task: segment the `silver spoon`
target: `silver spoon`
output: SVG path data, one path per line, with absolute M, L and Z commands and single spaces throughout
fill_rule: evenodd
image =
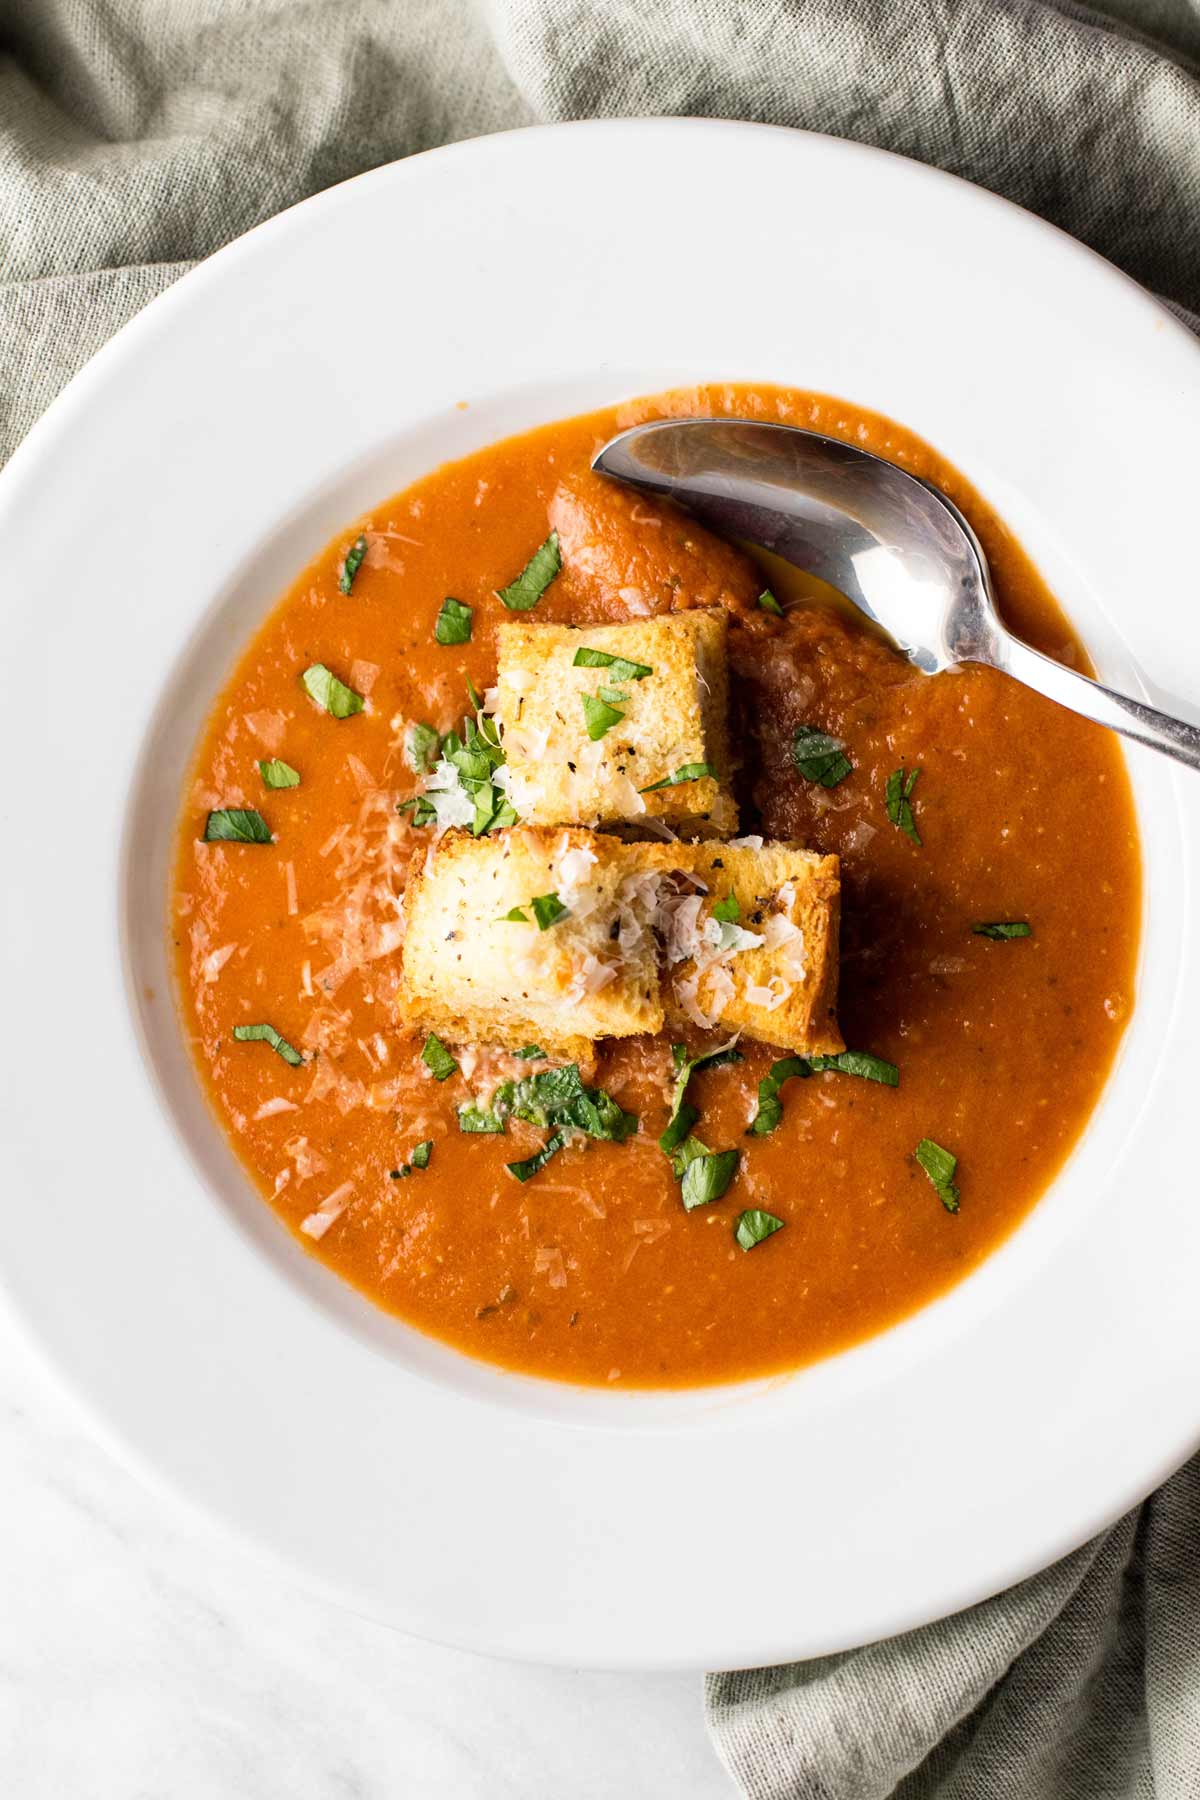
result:
M 965 518 L 942 492 L 888 462 L 848 443 L 792 427 L 731 419 L 662 420 L 633 428 L 611 440 L 593 460 L 593 469 L 649 492 L 671 497 L 723 536 L 741 538 L 765 548 L 828 583 L 880 625 L 916 666 L 929 674 L 969 662 L 1000 669 L 1061 705 L 1195 768 L 1200 768 L 1200 729 L 1089 679 L 1047 658 L 1010 634 L 998 617 L 986 557 Z

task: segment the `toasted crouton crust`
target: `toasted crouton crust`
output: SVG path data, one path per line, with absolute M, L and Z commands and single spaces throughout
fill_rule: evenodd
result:
M 636 871 L 638 847 L 576 829 L 521 827 L 478 839 L 457 831 L 445 835 L 407 888 L 399 1007 L 404 1021 L 459 1042 L 477 1040 L 515 1051 L 535 1039 L 554 1058 L 586 1061 L 593 1039 L 656 1032 L 664 1022 L 653 938 L 649 931 L 627 932 L 623 943 L 614 936 L 630 903 L 621 899 L 624 879 Z M 568 907 L 567 914 L 543 931 L 535 921 L 530 901 L 553 893 Z M 527 922 L 505 919 L 512 909 L 521 909 Z
M 576 628 L 515 620 L 498 626 L 498 707 L 508 764 L 508 793 L 521 819 L 534 823 L 635 824 L 657 818 L 690 835 L 716 836 L 736 829 L 737 809 L 730 788 L 725 610 L 691 609 L 625 624 Z M 627 699 L 612 703 L 625 715 L 595 742 L 588 738 L 582 698 L 615 685 L 607 668 L 573 666 L 576 652 L 584 646 L 651 667 L 652 675 L 618 684 Z M 718 773 L 643 792 L 691 763 L 712 766 Z
M 662 994 L 668 1028 L 703 1023 L 744 1031 L 751 1038 L 802 1054 L 834 1054 L 845 1048 L 836 1017 L 839 948 L 840 866 L 837 856 L 823 856 L 786 841 L 761 844 L 681 844 L 644 847 L 661 871 L 677 870 L 702 882 L 707 891 L 679 920 L 683 929 L 668 935 Z M 732 895 L 738 902 L 740 928 L 756 936 L 778 937 L 780 942 L 742 949 L 723 960 L 709 960 L 714 946 L 705 943 L 698 956 L 681 953 L 699 938 L 716 905 Z M 785 921 L 799 935 L 785 934 L 784 926 L 771 921 Z

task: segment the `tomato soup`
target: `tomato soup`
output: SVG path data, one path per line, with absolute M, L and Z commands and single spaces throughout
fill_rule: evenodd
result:
M 924 677 L 817 584 L 778 563 L 758 564 L 671 511 L 592 476 L 590 458 L 615 431 L 657 416 L 712 414 L 781 421 L 857 442 L 940 486 L 969 518 L 989 557 L 1006 622 L 1045 654 L 1087 670 L 1086 653 L 1018 543 L 958 472 L 904 428 L 842 401 L 770 387 L 716 386 L 671 393 L 537 429 L 439 469 L 351 523 L 301 574 L 244 651 L 216 703 L 187 778 L 169 906 L 181 1014 L 202 1084 L 253 1185 L 310 1252 L 374 1303 L 473 1356 L 550 1378 L 636 1387 L 712 1383 L 794 1368 L 884 1329 L 960 1280 L 1016 1226 L 1058 1171 L 1097 1103 L 1133 1004 L 1140 900 L 1138 831 L 1116 739 L 987 668 Z M 424 861 L 437 823 L 421 823 L 412 730 L 455 731 L 496 679 L 495 627 L 506 615 L 499 593 L 526 566 L 554 523 L 561 527 L 562 565 L 537 602 L 536 619 L 594 625 L 702 603 L 729 609 L 730 723 L 743 831 L 797 842 L 841 859 L 840 1025 L 847 1044 L 899 1070 L 895 1087 L 833 1067 L 781 1085 L 782 1118 L 770 1133 L 747 1133 L 779 1050 L 741 1039 L 741 1060 L 696 1072 L 687 1093 L 705 1146 L 738 1149 L 736 1176 L 716 1202 L 688 1211 L 659 1139 L 670 1114 L 675 1068 L 667 1036 L 601 1041 L 585 1076 L 639 1122 L 621 1142 L 575 1135 L 529 1180 L 508 1171 L 545 1145 L 545 1131 L 514 1116 L 495 1134 L 462 1129 L 462 1112 L 530 1068 L 484 1045 L 450 1044 L 454 1071 L 439 1081 L 421 1037 L 396 1022 L 406 876 Z M 851 769 L 829 786 L 802 772 L 796 733 L 816 729 L 839 740 Z M 212 812 L 261 819 L 264 837 L 203 841 Z M 746 1251 L 734 1227 L 759 1211 L 783 1225 Z M 450 596 L 471 633 L 436 626 Z M 686 1033 L 692 1056 L 723 1040 Z M 314 667 L 339 684 L 313 694 Z

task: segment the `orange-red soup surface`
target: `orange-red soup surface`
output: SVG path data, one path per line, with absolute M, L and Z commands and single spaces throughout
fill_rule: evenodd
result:
M 959 504 L 985 545 L 1007 622 L 1045 653 L 1086 669 L 1082 647 L 1018 543 L 958 473 L 904 428 L 838 400 L 767 387 L 722 386 L 677 392 L 541 428 L 441 468 L 348 526 L 301 575 L 241 656 L 212 713 L 186 786 L 170 912 L 181 1006 L 202 1082 L 252 1181 L 292 1231 L 341 1190 L 335 1222 L 305 1246 L 373 1301 L 470 1354 L 528 1372 L 583 1382 L 667 1386 L 714 1382 L 792 1368 L 878 1332 L 960 1280 L 1015 1227 L 1051 1181 L 1095 1107 L 1133 1003 L 1140 900 L 1139 850 L 1129 784 L 1115 739 L 986 668 L 925 678 L 794 570 L 758 568 L 683 520 L 588 473 L 591 455 L 614 431 L 656 416 L 712 413 L 778 420 L 853 440 L 935 482 Z M 843 859 L 841 1022 L 847 1043 L 899 1065 L 897 1089 L 830 1072 L 786 1085 L 783 1123 L 771 1136 L 746 1136 L 759 1080 L 781 1052 L 743 1042 L 744 1062 L 696 1075 L 690 1092 L 708 1148 L 741 1150 L 740 1170 L 723 1199 L 688 1213 L 658 1142 L 673 1081 L 667 1040 L 602 1044 L 591 1079 L 641 1120 L 629 1142 L 574 1142 L 523 1186 L 504 1167 L 542 1145 L 547 1131 L 513 1119 L 503 1137 L 462 1133 L 457 1108 L 532 1067 L 484 1050 L 460 1053 L 461 1072 L 439 1084 L 394 1021 L 400 898 L 410 860 L 424 857 L 431 835 L 395 807 L 422 784 L 404 760 L 405 727 L 417 719 L 444 732 L 462 723 L 468 677 L 482 693 L 495 679 L 496 596 L 556 526 L 564 562 L 533 617 L 553 621 L 612 621 L 689 604 L 728 605 L 743 831 L 795 839 Z M 854 773 L 829 790 L 796 773 L 790 747 L 797 724 L 819 725 L 845 742 Z M 210 808 L 257 807 L 274 832 L 271 844 L 201 842 Z M 312 703 L 299 677 L 320 662 L 367 697 L 360 714 L 337 720 Z M 947 1212 L 913 1152 L 928 1137 L 958 1156 L 959 1212 Z M 922 770 L 913 795 L 920 848 L 887 819 L 884 784 L 898 767 Z M 474 608 L 470 643 L 438 644 L 433 624 L 447 594 Z M 785 1226 L 747 1253 L 734 1242 L 733 1222 L 751 1207 L 774 1212 Z M 234 1041 L 234 1026 L 269 1021 L 306 1059 L 293 1068 L 266 1043 Z M 301 773 L 299 787 L 268 791 L 257 763 L 277 756 Z M 971 927 L 989 920 L 1029 920 L 1032 937 L 993 942 Z M 338 588 L 344 556 L 361 531 L 368 548 L 348 594 Z M 393 1178 L 422 1140 L 434 1145 L 428 1167 Z M 756 605 L 766 581 L 788 610 L 781 620 Z

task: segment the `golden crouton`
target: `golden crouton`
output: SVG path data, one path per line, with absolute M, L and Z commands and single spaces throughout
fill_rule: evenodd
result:
M 536 824 L 634 825 L 656 818 L 689 835 L 716 836 L 736 829 L 737 810 L 730 788 L 730 756 L 727 725 L 726 611 L 693 609 L 624 624 L 576 628 L 515 620 L 498 626 L 498 712 L 507 759 L 507 791 L 520 819 Z M 649 672 L 636 676 L 611 666 L 575 666 L 581 650 L 623 660 Z M 607 722 L 603 735 L 589 737 L 589 716 L 606 707 L 593 729 Z M 698 766 L 713 769 L 715 775 L 688 776 Z
M 840 880 L 838 858 L 813 853 L 791 843 L 746 839 L 739 842 L 642 846 L 647 865 L 677 876 L 659 902 L 659 927 L 664 946 L 663 997 L 667 1026 L 675 1030 L 686 1022 L 743 1031 L 748 1037 L 802 1054 L 833 1054 L 845 1048 L 836 1019 Z
M 593 1039 L 657 1032 L 664 1022 L 653 933 L 646 927 L 654 896 L 638 878 L 638 847 L 576 829 L 519 827 L 477 839 L 457 831 L 445 835 L 407 888 L 399 1010 L 404 1021 L 459 1042 L 481 1042 L 514 1051 L 536 1040 L 556 1060 L 587 1060 Z

